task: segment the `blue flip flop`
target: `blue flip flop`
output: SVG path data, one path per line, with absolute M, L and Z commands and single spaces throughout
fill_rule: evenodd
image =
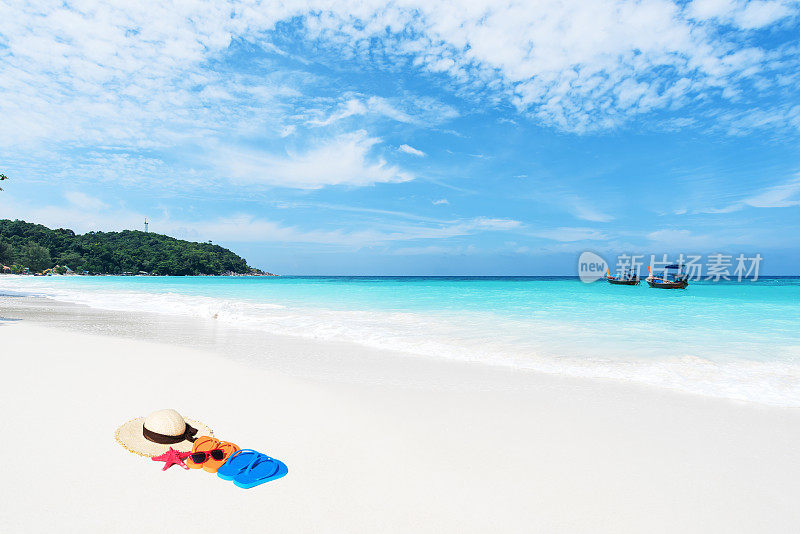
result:
M 262 454 L 252 449 L 242 449 L 233 454 L 228 459 L 217 471 L 217 475 L 224 480 L 232 480 L 238 475 L 244 471 L 254 463 Z
M 282 462 L 263 454 L 259 454 L 259 456 L 245 469 L 238 474 L 233 478 L 234 484 L 241 488 L 248 489 L 259 485 L 285 476 L 288 472 L 287 466 Z

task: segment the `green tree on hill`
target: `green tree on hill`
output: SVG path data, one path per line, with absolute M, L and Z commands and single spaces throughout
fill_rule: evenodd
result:
M 99 274 L 121 274 L 125 272 L 137 273 L 141 271 L 163 275 L 217 275 L 229 272 L 244 274 L 254 271 L 243 258 L 229 250 L 217 245 L 185 241 L 159 234 L 128 230 L 120 232 L 91 232 L 80 235 L 68 229 L 54 229 L 18 220 L 0 220 L 0 260 L 7 265 L 20 264 L 35 272 L 50 268 L 56 264 L 66 266 L 75 271 L 86 271 Z
M 13 263 L 14 253 L 11 245 L 0 240 L 0 264 L 5 265 L 9 265 Z
M 19 256 L 19 262 L 27 267 L 34 272 L 40 272 L 53 266 L 49 249 L 33 242 L 28 242 L 23 248 Z

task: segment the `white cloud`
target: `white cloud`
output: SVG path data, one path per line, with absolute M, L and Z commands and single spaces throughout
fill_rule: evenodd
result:
M 705 20 L 722 17 L 726 17 L 736 9 L 736 0 L 694 0 L 687 5 L 687 13 L 691 18 Z
M 64 205 L 52 205 L 36 206 L 32 205 L 26 200 L 3 194 L 0 198 L 0 211 L 4 218 L 19 219 L 37 223 L 53 228 L 68 228 L 80 233 L 104 230 L 110 231 L 134 228 L 140 228 L 144 215 L 124 210 L 111 211 L 107 210 L 87 209 L 71 201 Z M 81 202 L 79 196 L 72 196 Z
M 767 26 L 791 15 L 796 8 L 796 4 L 790 1 L 774 0 L 757 0 L 753 1 L 739 0 L 693 0 L 687 7 L 687 13 L 691 18 L 706 21 L 714 19 L 718 21 L 734 24 L 743 29 L 755 29 Z
M 800 178 L 795 178 L 787 183 L 769 188 L 760 193 L 741 200 L 743 204 L 753 207 L 762 208 L 778 208 L 800 206 L 800 198 L 798 198 L 800 191 Z
M 569 213 L 576 218 L 592 222 L 609 222 L 615 219 L 615 217 L 598 209 L 576 194 L 558 191 L 551 193 L 542 188 L 534 199 L 555 205 Z
M 362 95 L 355 95 L 338 104 L 337 108 L 326 115 L 323 110 L 317 109 L 311 111 L 312 118 L 307 120 L 306 124 L 317 127 L 330 125 L 347 118 L 358 116 L 370 115 L 387 118 L 402 123 L 420 125 L 436 125 L 459 116 L 457 109 L 442 103 L 433 98 L 411 95 L 401 98 L 393 98 L 389 99 L 376 96 L 367 97 Z
M 402 247 L 394 249 L 391 253 L 394 255 L 408 256 L 409 255 L 458 255 L 473 254 L 479 251 L 474 245 L 460 246 L 442 246 L 430 245 L 432 246 L 410 247 Z
M 604 240 L 608 238 L 607 235 L 593 228 L 575 227 L 562 227 L 532 232 L 529 234 L 533 236 L 563 242 L 569 242 L 591 240 Z
M 477 228 L 485 230 L 503 231 L 507 231 L 519 228 L 523 225 L 521 222 L 516 220 L 504 218 L 496 218 L 480 217 L 472 220 L 469 227 L 473 228 Z
M 585 220 L 595 222 L 609 222 L 615 219 L 614 217 L 588 205 L 579 200 L 575 199 L 571 204 L 568 209 L 575 217 Z
M 649 232 L 645 236 L 650 242 L 648 249 L 662 253 L 672 251 L 680 253 L 701 252 L 712 252 L 725 250 L 731 247 L 746 247 L 750 249 L 757 247 L 763 250 L 775 247 L 785 248 L 795 246 L 793 236 L 787 236 L 782 229 L 758 228 L 729 228 L 701 233 L 679 228 L 668 228 Z
M 762 109 L 754 108 L 720 113 L 719 118 L 729 134 L 734 135 L 744 135 L 756 130 L 769 131 L 772 135 L 782 132 L 800 130 L 800 105 L 784 104 Z M 799 79 L 794 79 L 796 83 Z
M 605 223 L 615 220 L 614 216 L 599 209 L 583 198 L 552 181 L 541 181 L 534 192 L 527 195 L 524 198 L 550 206 L 567 213 L 578 219 L 596 223 Z
M 509 219 L 480 217 L 437 223 L 395 224 L 376 224 L 367 229 L 335 228 L 303 228 L 242 213 L 210 219 L 192 220 L 182 220 L 171 218 L 167 212 L 153 216 L 147 216 L 151 231 L 184 239 L 233 243 L 250 242 L 304 243 L 353 248 L 421 240 L 436 240 L 487 232 L 507 232 L 519 229 L 523 226 L 519 221 Z M 3 194 L 0 198 L 0 210 L 5 217 L 36 221 L 47 226 L 69 228 L 79 233 L 90 231 L 117 231 L 127 229 L 140 229 L 146 214 L 128 209 L 93 211 L 75 205 L 59 206 L 33 206 L 10 195 Z
M 652 246 L 662 251 L 675 250 L 689 251 L 692 250 L 708 250 L 716 247 L 728 245 L 727 236 L 704 234 L 695 234 L 689 230 L 681 229 L 661 229 L 649 233 L 645 236 L 651 241 Z
M 93 197 L 81 192 L 73 191 L 71 192 L 66 192 L 64 196 L 72 206 L 86 210 L 102 210 L 108 207 L 106 203 L 97 198 Z
M 800 176 L 785 183 L 767 188 L 760 192 L 739 200 L 721 208 L 710 208 L 702 210 L 698 210 L 699 213 L 706 213 L 719 214 L 737 212 L 747 207 L 762 208 L 783 208 L 800 206 Z
M 791 15 L 796 8 L 796 3 L 788 1 L 756 1 L 747 2 L 735 15 L 735 21 L 740 27 L 748 29 L 758 29 L 772 24 Z
M 443 198 L 441 199 L 440 199 L 432 201 L 432 204 L 435 205 L 449 205 L 449 203 L 448 199 L 444 198 Z
M 398 149 L 402 152 L 412 155 L 420 157 L 426 156 L 426 153 L 407 144 L 401 144 Z
M 324 119 L 310 119 L 307 123 L 313 126 L 326 126 L 343 119 L 356 115 L 363 115 L 367 113 L 369 109 L 363 102 L 357 99 L 350 99 L 343 104 L 341 108 Z
M 612 127 L 653 109 L 669 109 L 713 95 L 734 99 L 740 88 L 781 58 L 779 48 L 769 55 L 755 48 L 748 54 L 738 53 L 751 28 L 765 28 L 798 13 L 796 2 L 695 0 L 687 5 L 661 0 L 588 2 L 581 0 L 546 3 L 442 0 L 438 2 L 369 0 L 261 2 L 232 0 L 215 2 L 83 2 L 79 9 L 69 4 L 44 5 L 25 1 L 0 4 L 0 110 L 5 130 L 15 132 L 4 144 L 57 142 L 135 147 L 169 147 L 201 138 L 251 130 L 287 133 L 287 107 L 314 84 L 309 73 L 279 72 L 267 65 L 255 75 L 238 74 L 227 61 L 242 41 L 276 51 L 268 36 L 280 21 L 303 20 L 306 34 L 338 57 L 364 57 L 374 66 L 396 69 L 406 65 L 446 75 L 459 94 L 485 94 L 491 103 L 504 98 L 545 124 L 577 132 Z M 400 100 L 358 96 L 335 114 L 314 120 L 329 124 L 348 116 L 371 113 L 403 122 L 425 123 L 415 112 L 427 111 L 426 118 L 458 114 L 453 108 L 419 97 L 406 107 Z M 788 57 L 783 72 L 797 71 L 796 61 Z M 722 31 L 729 23 L 744 31 Z
M 724 96 L 732 94 L 749 73 L 765 68 L 764 58 L 757 55 L 730 62 L 728 56 L 734 47 L 715 26 L 738 13 L 739 4 L 717 11 L 727 19 L 695 21 L 678 5 L 660 0 L 647 0 L 635 3 L 618 1 L 590 3 L 578 0 L 547 4 L 476 2 L 468 4 L 449 2 L 393 4 L 374 14 L 365 3 L 358 17 L 367 16 L 365 24 L 356 26 L 334 14 L 309 28 L 315 37 L 349 36 L 353 54 L 370 54 L 374 49 L 410 55 L 417 66 L 438 73 L 448 73 L 455 82 L 472 91 L 481 85 L 492 93 L 505 92 L 520 110 L 529 112 L 547 124 L 574 131 L 611 127 L 636 114 L 685 104 L 697 96 L 712 92 Z M 761 5 L 762 15 L 740 14 L 750 27 L 777 22 L 781 9 Z M 368 40 L 377 38 L 388 28 L 402 28 L 413 37 L 401 40 L 395 49 L 390 41 L 374 45 Z M 786 7 L 786 13 L 797 12 L 796 7 Z
M 331 185 L 362 186 L 390 182 L 403 182 L 412 180 L 415 176 L 387 163 L 384 159 L 370 157 L 370 152 L 381 140 L 370 136 L 363 129 L 325 141 L 303 152 L 289 152 L 283 156 L 259 151 L 228 147 L 213 151 L 214 163 L 225 176 L 240 184 L 260 184 L 305 189 L 316 189 Z

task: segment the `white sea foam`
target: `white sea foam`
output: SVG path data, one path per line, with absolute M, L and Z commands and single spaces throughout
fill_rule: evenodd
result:
M 34 293 L 58 300 L 102 309 L 165 314 L 213 319 L 225 324 L 277 334 L 322 340 L 343 341 L 416 355 L 479 362 L 572 376 L 626 380 L 698 394 L 784 406 L 800 406 L 800 347 L 783 345 L 768 348 L 781 352 L 780 357 L 756 360 L 747 358 L 747 352 L 765 352 L 764 342 L 756 339 L 750 347 L 742 343 L 704 342 L 703 332 L 685 334 L 687 341 L 677 346 L 669 341 L 655 342 L 670 333 L 655 326 L 646 333 L 633 329 L 618 328 L 613 335 L 604 334 L 608 325 L 554 320 L 544 317 L 528 320 L 511 319 L 491 312 L 410 312 L 375 310 L 340 310 L 259 302 L 168 292 L 148 292 L 78 288 L 66 285 L 4 277 L 0 288 Z

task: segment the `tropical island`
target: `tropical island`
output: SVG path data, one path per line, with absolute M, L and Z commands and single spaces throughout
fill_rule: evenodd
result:
M 42 225 L 18 220 L 1 219 L 0 224 L 0 263 L 3 272 L 21 274 L 59 274 L 168 275 L 177 276 L 200 275 L 272 275 L 249 266 L 244 258 L 219 245 L 187 241 L 160 234 L 140 231 L 126 230 L 119 232 L 92 232 L 77 234 L 69 229 L 51 229 Z

